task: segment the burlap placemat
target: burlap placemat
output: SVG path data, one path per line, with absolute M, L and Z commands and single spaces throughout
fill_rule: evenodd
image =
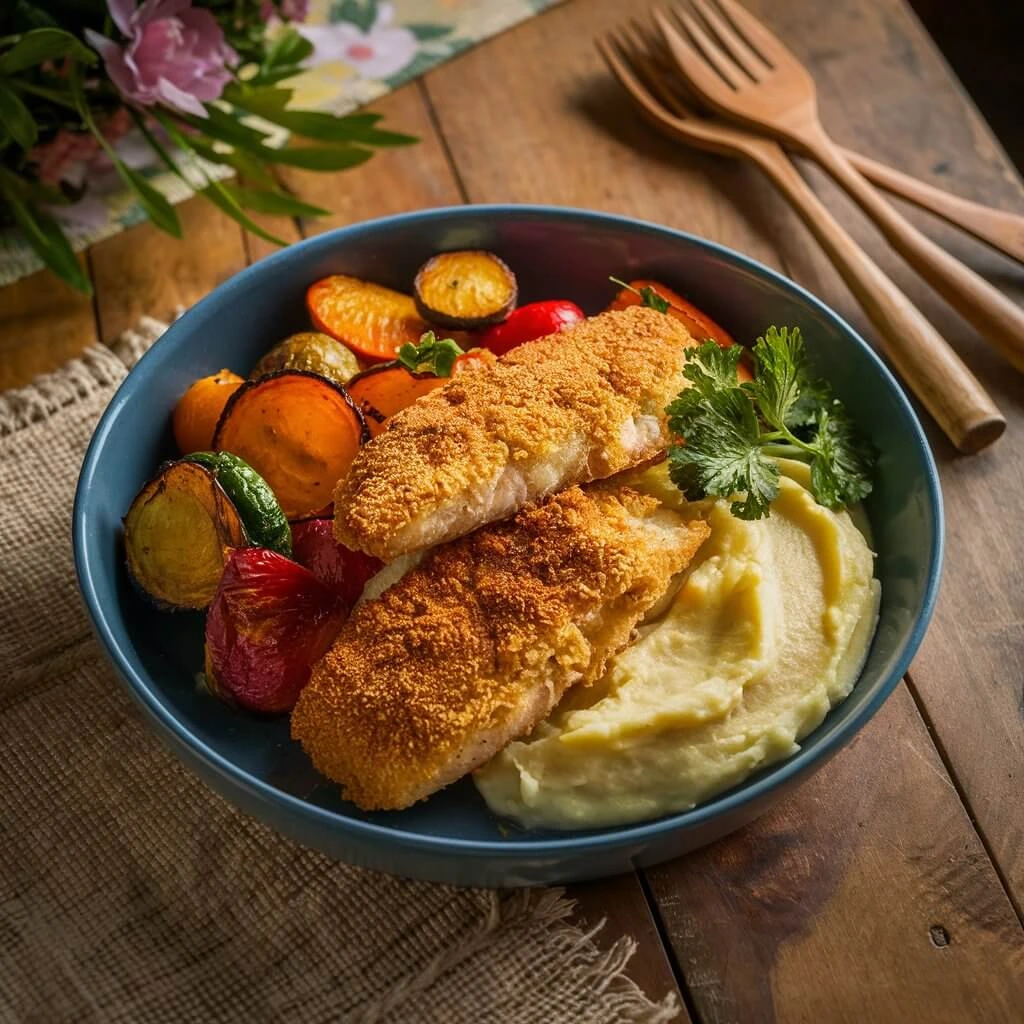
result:
M 339 864 L 298 846 L 238 812 L 183 769 L 149 732 L 93 640 L 77 593 L 70 544 L 71 501 L 81 461 L 95 422 L 132 363 L 164 327 L 149 319 L 109 348 L 94 348 L 60 371 L 0 400 L 0 1021 L 25 1022 L 345 1021 L 380 1022 L 659 1022 L 676 1018 L 676 1002 L 651 1003 L 622 973 L 636 946 L 624 937 L 606 952 L 566 920 L 572 907 L 556 889 L 500 893 L 409 882 Z

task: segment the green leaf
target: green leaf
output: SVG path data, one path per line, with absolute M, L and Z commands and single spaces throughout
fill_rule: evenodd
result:
M 616 277 L 610 276 L 609 280 L 641 298 L 641 304 L 646 307 L 653 308 L 659 312 L 667 313 L 671 306 L 670 302 L 659 294 L 650 286 L 644 286 L 639 289 Z
M 230 167 L 253 184 L 275 189 L 277 182 L 261 160 L 257 157 L 234 148 L 226 152 L 218 150 L 206 140 L 192 137 L 189 142 L 195 152 L 209 162 Z
M 173 206 L 162 193 L 139 172 L 130 168 L 110 150 L 109 154 L 120 177 L 133 193 L 151 222 L 159 229 L 176 238 L 181 238 L 183 234 L 179 218 Z
M 451 376 L 457 357 L 464 354 L 464 350 L 451 338 L 438 340 L 433 331 L 427 331 L 422 335 L 419 344 L 405 343 L 399 349 L 397 355 L 398 361 L 413 373 L 427 373 L 446 378 Z
M 815 455 L 811 465 L 811 490 L 818 502 L 830 508 L 843 507 L 863 500 L 872 490 L 870 475 L 877 453 L 871 444 L 847 417 L 838 402 L 834 402 L 831 409 L 822 410 L 819 415 L 817 435 L 814 442 Z
M 413 144 L 418 141 L 415 137 L 377 129 L 360 116 L 339 116 L 319 111 L 291 110 L 286 106 L 293 92 L 287 89 L 254 89 L 243 87 L 235 87 L 225 92 L 225 98 L 234 105 L 285 128 L 293 134 L 324 142 L 354 142 L 383 147 Z
M 268 232 L 248 216 L 235 196 L 233 187 L 207 177 L 207 186 L 196 193 L 202 196 L 219 208 L 248 231 L 274 244 L 285 246 L 289 243 Z M 187 152 L 194 152 L 191 142 L 178 130 L 168 117 L 161 112 L 153 114 L 163 126 L 176 146 Z M 167 155 L 158 146 L 158 150 L 176 173 L 181 174 Z
M 330 211 L 305 202 L 288 194 L 277 191 L 266 191 L 235 185 L 225 185 L 224 187 L 240 206 L 263 213 L 296 217 L 317 217 L 330 215 Z
M 334 5 L 332 21 L 340 21 L 349 22 L 364 32 L 368 32 L 373 26 L 377 18 L 378 11 L 376 0 L 343 0 Z
M 269 137 L 269 133 L 244 124 L 235 117 L 216 107 L 207 106 L 208 118 L 202 118 L 184 114 L 174 114 L 176 119 L 185 123 L 207 137 L 253 152 L 261 152 L 269 148 L 264 145 L 265 141 Z
M 779 470 L 776 462 L 762 451 L 760 445 L 760 428 L 752 404 L 740 388 L 717 391 L 705 398 L 699 413 L 689 418 L 684 443 L 673 447 L 670 452 L 670 475 L 674 482 L 684 487 L 688 497 L 746 495 L 731 505 L 731 512 L 739 518 L 756 519 L 765 516 L 778 491 Z
M 753 348 L 757 370 L 755 380 L 746 386 L 757 402 L 761 416 L 777 430 L 784 429 L 791 412 L 801 393 L 803 385 L 808 377 L 803 339 L 798 328 L 777 330 L 774 326 L 768 328 L 764 336 L 758 338 Z
M 9 193 L 5 193 L 5 200 L 25 238 L 47 267 L 77 290 L 86 295 L 92 295 L 91 282 L 77 259 L 59 225 L 52 217 L 40 210 L 24 203 Z
M 451 33 L 452 29 L 451 26 L 429 23 L 413 23 L 404 25 L 404 27 L 413 34 L 418 41 L 427 41 L 440 38 Z
M 201 195 L 220 209 L 248 231 L 267 241 L 283 247 L 289 244 L 286 240 L 280 238 L 267 231 L 245 214 L 238 202 L 232 196 L 228 186 L 221 182 L 211 181 L 207 187 L 200 190 L 197 194 Z
M 34 119 L 22 99 L 5 82 L 0 82 L 0 123 L 14 141 L 26 152 L 34 146 L 38 136 L 38 130 Z
M 372 150 L 354 146 L 336 147 L 286 147 L 276 151 L 264 146 L 263 158 L 268 162 L 317 171 L 332 171 L 348 169 L 364 163 L 374 155 Z
M 267 71 L 284 66 L 291 66 L 298 65 L 313 53 L 314 45 L 291 26 L 277 36 L 270 48 L 260 68 Z
M 87 65 L 95 64 L 98 58 L 96 54 L 71 33 L 58 28 L 45 27 L 35 29 L 24 34 L 13 47 L 0 58 L 0 73 L 9 74 L 40 64 L 44 61 L 59 59 L 69 55 Z
M 372 157 L 374 151 L 354 146 L 288 147 L 277 149 L 262 144 L 267 135 L 252 130 L 218 110 L 219 117 L 208 122 L 190 115 L 174 115 L 176 119 L 217 140 L 226 142 L 258 158 L 264 163 L 279 164 L 313 170 L 324 171 L 342 170 L 357 166 Z

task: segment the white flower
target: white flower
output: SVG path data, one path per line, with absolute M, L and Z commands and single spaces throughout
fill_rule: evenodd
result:
M 377 19 L 366 33 L 351 23 L 343 22 L 325 25 L 297 24 L 292 26 L 314 45 L 314 52 L 304 65 L 309 68 L 328 63 L 341 62 L 353 68 L 363 77 L 373 79 L 386 79 L 405 68 L 415 57 L 419 44 L 413 33 L 404 27 L 391 25 L 394 11 L 392 4 L 383 3 L 378 6 Z

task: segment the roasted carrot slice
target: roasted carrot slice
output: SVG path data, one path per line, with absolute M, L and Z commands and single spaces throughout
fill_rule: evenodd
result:
M 315 282 L 307 291 L 307 307 L 317 329 L 342 342 L 362 357 L 377 361 L 393 359 L 399 347 L 407 342 L 416 343 L 429 326 L 419 315 L 412 297 L 382 286 L 344 275 L 334 275 Z
M 346 389 L 359 407 L 371 435 L 376 436 L 384 430 L 390 417 L 410 405 L 418 398 L 444 385 L 450 378 L 437 376 L 430 373 L 414 373 L 396 361 L 377 365 L 365 370 L 350 381 Z M 494 363 L 496 357 L 488 350 L 476 349 L 457 357 L 452 376 L 474 368 Z
M 676 292 L 659 282 L 646 279 L 638 279 L 629 282 L 627 287 L 621 289 L 607 309 L 612 310 L 622 309 L 645 302 L 643 293 L 647 288 L 669 303 L 668 314 L 682 322 L 698 342 L 713 340 L 721 347 L 730 347 L 736 343 L 729 333 L 706 314 Z M 753 379 L 748 367 L 741 362 L 738 369 L 739 380 L 749 380 Z
M 221 416 L 213 443 L 216 450 L 231 452 L 246 461 L 269 484 L 289 520 L 307 516 L 329 504 L 335 484 L 344 475 L 361 445 L 369 436 L 361 413 L 345 388 L 309 371 L 285 370 L 245 383 L 234 395 Z
M 464 250 L 439 254 L 427 261 L 416 274 L 414 285 L 414 299 L 419 312 L 427 321 L 449 328 L 473 329 L 492 325 L 503 320 L 515 306 L 517 295 L 517 280 L 509 267 L 495 254 L 481 250 Z
M 228 369 L 221 369 L 218 373 L 196 380 L 177 402 L 173 413 L 172 424 L 176 444 L 183 455 L 209 449 L 217 423 L 229 398 L 243 384 L 243 379 Z

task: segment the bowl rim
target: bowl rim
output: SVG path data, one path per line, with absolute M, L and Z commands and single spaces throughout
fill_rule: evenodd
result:
M 574 207 L 531 204 L 466 204 L 428 208 L 354 223 L 297 242 L 247 267 L 223 282 L 176 320 L 129 371 L 99 420 L 83 460 L 73 506 L 72 537 L 76 573 L 92 626 L 107 656 L 151 720 L 173 740 L 184 744 L 207 768 L 261 802 L 267 802 L 303 819 L 305 825 L 349 833 L 355 841 L 383 842 L 411 851 L 493 858 L 556 855 L 638 846 L 677 830 L 699 827 L 759 800 L 813 766 L 822 764 L 847 743 L 875 714 L 906 673 L 932 619 L 943 563 L 945 528 L 941 490 L 934 458 L 922 427 L 900 384 L 871 347 L 848 322 L 804 287 L 757 260 L 721 244 L 686 232 L 627 216 Z M 210 312 L 228 296 L 300 251 L 329 250 L 384 228 L 422 224 L 459 216 L 517 218 L 624 228 L 681 242 L 719 257 L 737 269 L 743 269 L 796 296 L 863 349 L 880 380 L 893 392 L 902 419 L 923 456 L 926 489 L 934 521 L 927 582 L 918 613 L 894 660 L 892 669 L 876 686 L 869 698 L 838 726 L 812 743 L 804 742 L 796 753 L 759 771 L 749 779 L 692 808 L 647 821 L 590 831 L 530 839 L 529 834 L 491 840 L 469 839 L 407 831 L 384 824 L 358 820 L 279 789 L 254 776 L 195 736 L 158 697 L 158 691 L 118 644 L 96 591 L 89 522 L 84 512 L 88 493 L 95 483 L 97 465 L 121 407 L 138 381 L 138 372 L 205 313 Z

